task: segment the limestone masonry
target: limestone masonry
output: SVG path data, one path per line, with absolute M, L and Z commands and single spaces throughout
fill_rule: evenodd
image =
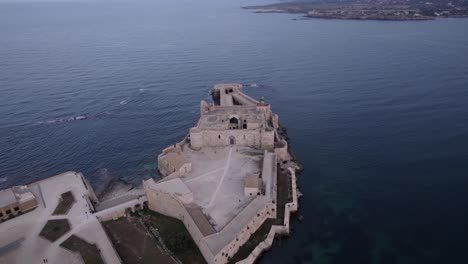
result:
M 208 263 L 227 263 L 256 230 L 269 218 L 277 218 L 277 166 L 282 165 L 282 169 L 287 168 L 293 180 L 292 202 L 286 205 L 284 226 L 273 226 L 268 237 L 243 263 L 252 263 L 262 251 L 270 247 L 275 233 L 289 234 L 289 214 L 297 209 L 297 197 L 295 181 L 295 165 L 288 152 L 288 144 L 279 133 L 278 116 L 271 111 L 270 105 L 262 100 L 258 101 L 244 94 L 241 84 L 217 84 L 212 91 L 213 103 L 200 101 L 200 118 L 195 127 L 191 128 L 188 135 L 182 141 L 164 149 L 158 157 L 158 166 L 162 179 L 158 181 L 150 179 L 143 183 L 150 209 L 181 220 L 187 228 Z

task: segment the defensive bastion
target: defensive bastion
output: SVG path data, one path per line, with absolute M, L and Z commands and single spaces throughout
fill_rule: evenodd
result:
M 217 84 L 212 91 L 213 102 L 200 101 L 200 118 L 195 127 L 191 128 L 188 135 L 182 141 L 164 149 L 158 157 L 158 165 L 161 176 L 160 180 L 149 179 L 143 183 L 149 206 L 151 210 L 179 219 L 183 222 L 208 263 L 227 263 L 267 219 L 277 219 L 278 168 L 289 173 L 291 179 L 290 202 L 284 205 L 283 225 L 273 225 L 267 238 L 256 247 L 241 263 L 252 263 L 265 250 L 271 247 L 275 234 L 289 234 L 289 215 L 298 209 L 295 172 L 296 166 L 288 152 L 288 144 L 279 131 L 278 115 L 272 112 L 269 104 L 262 100 L 258 101 L 243 93 L 242 84 Z

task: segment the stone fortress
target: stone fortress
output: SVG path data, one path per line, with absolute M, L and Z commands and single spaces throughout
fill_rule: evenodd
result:
M 17 186 L 0 191 L 0 263 L 36 263 L 40 259 L 44 263 L 84 263 L 83 255 L 62 246 L 68 240 L 76 237 L 97 248 L 102 262 L 109 264 L 122 263 L 119 255 L 105 231 L 102 223 L 128 216 L 132 212 L 145 208 L 181 220 L 208 263 L 222 263 L 233 262 L 232 258 L 267 219 L 283 218 L 282 224 L 272 225 L 264 241 L 258 244 L 248 256 L 237 262 L 242 264 L 253 263 L 263 251 L 270 248 L 276 234 L 289 234 L 290 213 L 298 209 L 298 194 L 295 171 L 298 167 L 288 152 L 288 146 L 278 122 L 278 117 L 263 100 L 258 101 L 244 94 L 240 84 L 219 84 L 212 89 L 213 103 L 201 101 L 199 121 L 182 141 L 166 148 L 158 157 L 158 164 L 161 180 L 150 179 L 143 182 L 143 189 L 133 189 L 119 194 L 104 201 L 99 201 L 92 187 L 80 172 L 67 172 L 23 186 Z M 69 230 L 51 241 L 40 235 L 47 225 L 55 221 L 66 222 Z M 56 214 L 56 210 L 61 207 L 67 192 L 73 199 L 66 212 Z M 285 200 L 284 191 L 288 194 Z
M 271 111 L 270 105 L 262 100 L 258 101 L 243 93 L 242 84 L 217 84 L 212 91 L 213 102 L 200 101 L 200 118 L 195 127 L 191 128 L 188 135 L 182 141 L 164 149 L 158 157 L 158 166 L 162 179 L 157 181 L 150 179 L 143 183 L 150 209 L 181 220 L 187 228 L 208 263 L 227 263 L 238 250 L 263 223 L 267 218 L 277 218 L 277 164 L 285 164 L 291 160 L 285 139 L 279 134 L 278 116 Z M 297 197 L 293 165 L 289 170 L 293 180 L 293 202 L 287 205 L 285 216 L 285 225 L 278 230 L 272 227 L 272 238 L 275 233 L 289 233 L 289 212 L 297 210 Z M 268 245 L 260 245 L 244 263 L 252 263 L 264 249 L 271 247 L 271 238 Z

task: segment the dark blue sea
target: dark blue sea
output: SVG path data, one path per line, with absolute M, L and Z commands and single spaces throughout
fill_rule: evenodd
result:
M 184 0 L 124 1 L 97 0 L 58 2 L 0 2 L 0 188 L 33 182 L 68 170 L 82 171 L 96 187 L 103 183 L 102 169 L 126 182 L 137 184 L 150 177 L 156 177 L 156 157 L 164 147 L 182 139 L 199 116 L 199 101 L 207 98 L 212 85 L 223 82 L 238 82 L 249 85 L 244 91 L 257 98 L 264 96 L 289 132 L 292 147 L 305 167 L 299 181 L 303 197 L 299 214 L 305 218 L 302 222 L 294 220 L 292 237 L 279 240 L 272 251 L 262 258 L 261 263 L 383 263 L 468 263 L 468 19 L 443 19 L 413 22 L 324 20 L 293 20 L 299 16 L 280 14 L 255 14 L 239 7 L 264 2 L 241 0 Z M 87 116 L 86 120 L 72 120 L 78 116 Z

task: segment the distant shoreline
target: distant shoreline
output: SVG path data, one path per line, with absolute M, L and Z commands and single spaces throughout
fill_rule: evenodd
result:
M 433 20 L 437 18 L 464 18 L 468 17 L 468 7 L 463 7 L 455 6 L 449 2 L 433 6 L 431 1 L 424 4 L 412 3 L 411 0 L 408 3 L 406 0 L 384 1 L 378 4 L 370 4 L 366 2 L 359 2 L 362 0 L 351 0 L 345 3 L 339 3 L 325 0 L 325 2 L 317 2 L 310 0 L 311 1 L 282 3 L 254 6 L 244 6 L 243 9 L 250 10 L 257 10 L 253 13 L 277 13 L 296 14 L 303 15 L 303 18 L 337 19 L 350 20 L 365 20 L 388 21 L 420 21 Z

